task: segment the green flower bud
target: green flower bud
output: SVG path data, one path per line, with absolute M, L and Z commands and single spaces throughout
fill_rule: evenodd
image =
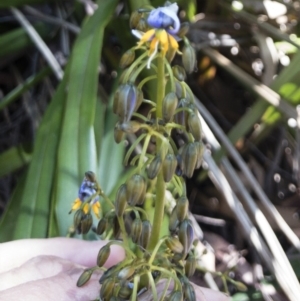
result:
M 183 246 L 179 240 L 178 238 L 174 237 L 168 237 L 165 242 L 167 246 L 172 252 L 177 253 L 182 253 L 183 251 Z
M 185 219 L 185 220 L 181 222 L 179 227 L 178 234 L 179 241 L 182 243 L 184 249 L 184 253 L 187 254 L 189 251 L 193 243 L 194 235 L 194 231 L 191 222 L 187 219 Z
M 76 287 L 80 287 L 87 283 L 90 279 L 93 273 L 93 269 L 86 269 L 81 275 L 78 280 L 76 285 L 78 286 Z
M 120 288 L 118 292 L 118 297 L 122 299 L 129 300 L 132 293 L 132 289 L 131 284 L 127 281 L 122 283 Z
M 190 26 L 188 22 L 182 22 L 178 33 L 176 34 L 181 38 L 182 38 L 188 33 Z
M 180 125 L 185 126 L 186 126 L 187 114 L 188 113 L 184 110 L 180 110 L 182 111 L 176 113 L 174 117 L 175 122 Z M 177 108 L 179 109 L 187 107 L 188 104 L 186 99 L 185 98 L 181 98 L 179 101 L 178 106 Z
M 129 205 L 134 206 L 138 203 L 138 204 L 142 204 L 144 202 L 146 190 L 145 191 L 146 183 L 146 182 L 143 176 L 139 174 L 134 174 L 134 175 L 130 177 L 127 181 L 126 185 L 127 185 L 126 193 L 127 197 L 127 201 Z
M 169 225 L 169 231 L 172 233 L 176 232 L 176 230 L 179 224 L 179 221 L 177 217 L 177 210 L 176 206 L 175 206 L 172 211 L 171 216 L 170 214 Z
M 170 92 L 164 97 L 163 102 L 162 112 L 163 114 L 163 119 L 165 122 L 169 122 L 173 119 L 175 111 L 177 107 L 178 103 L 178 99 L 175 92 Z
M 202 129 L 201 125 L 200 118 L 199 118 L 197 113 L 190 113 L 188 116 L 188 129 L 191 133 L 196 141 L 200 141 L 202 137 Z
M 188 211 L 189 206 L 189 202 L 186 196 L 181 196 L 177 201 L 176 208 L 177 218 L 180 222 L 184 220 L 186 218 Z
M 126 51 L 122 56 L 120 60 L 119 66 L 123 69 L 129 66 L 134 61 L 135 57 L 135 51 L 132 49 L 130 49 Z
M 162 169 L 163 177 L 165 182 L 169 182 L 172 178 L 175 172 L 177 165 L 177 159 L 175 155 L 174 154 L 168 153 L 165 158 L 162 164 Z
M 115 281 L 113 278 L 107 278 L 103 283 L 100 290 L 100 299 L 103 300 L 109 300 L 111 297 L 114 291 Z
M 183 299 L 183 295 L 181 291 L 173 291 L 168 300 L 171 301 L 182 301 Z
M 194 275 L 196 268 L 197 261 L 195 257 L 196 256 L 189 256 L 186 261 L 185 264 L 185 275 L 188 277 L 190 277 Z
M 148 220 L 144 220 L 142 224 L 142 230 L 140 238 L 139 245 L 145 249 L 146 249 L 149 242 L 152 229 L 151 223 Z
M 121 280 L 126 280 L 132 277 L 135 272 L 135 268 L 134 267 L 130 265 L 131 266 L 128 266 L 120 270 L 120 272 L 118 274 L 118 279 Z
M 117 272 L 120 268 L 120 264 L 116 264 L 118 265 L 115 265 L 107 269 L 102 275 L 99 280 L 100 285 L 101 284 L 104 284 L 105 281 L 109 279 L 115 279 L 116 274 Z
M 73 219 L 74 222 L 74 226 L 76 229 L 80 227 L 82 219 L 83 219 L 85 214 L 84 213 L 82 209 L 78 209 L 75 213 Z
M 183 49 L 182 52 L 182 62 L 185 69 L 187 73 L 192 73 L 194 70 L 196 66 L 196 56 L 194 48 L 189 44 L 186 44 Z
M 89 233 L 88 232 L 91 228 L 93 223 L 93 219 L 91 214 L 89 213 L 85 215 L 84 214 L 83 220 L 82 218 L 79 232 L 83 234 Z
M 198 148 L 196 144 L 194 143 L 189 143 L 186 147 L 185 151 L 182 155 L 183 163 L 183 171 L 185 175 L 189 178 L 190 178 L 193 176 L 194 170 L 195 170 L 198 158 Z
M 130 28 L 133 29 L 137 28 L 137 26 L 142 16 L 138 11 L 133 11 L 130 17 Z
M 140 31 L 145 32 L 147 31 L 148 27 L 147 21 L 143 18 L 140 18 L 140 19 L 136 27 L 136 29 Z
M 120 123 L 118 122 L 114 128 L 114 138 L 115 142 L 119 144 L 123 139 L 125 135 L 124 130 L 123 132 L 120 128 Z
M 119 187 L 116 197 L 115 205 L 115 209 L 116 215 L 121 218 L 125 210 L 127 203 L 126 188 L 126 184 L 124 184 Z
M 175 77 L 178 81 L 182 81 L 181 82 L 186 80 L 186 73 L 184 68 L 180 66 L 176 65 L 172 67 L 172 70 Z
M 203 141 L 196 141 L 195 144 L 197 146 L 198 152 L 196 167 L 195 167 L 196 169 L 200 168 L 201 165 L 203 160 L 204 146 L 202 142 Z
M 126 122 L 130 120 L 134 111 L 136 110 L 138 101 L 138 89 L 132 84 L 127 83 L 125 84 L 120 85 L 115 93 L 113 105 L 113 112 L 119 116 L 121 121 Z
M 110 255 L 110 245 L 106 245 L 102 247 L 98 253 L 97 260 L 97 266 L 102 267 L 105 263 L 109 257 Z
M 119 125 L 118 125 L 120 129 L 121 130 L 126 133 L 132 134 L 137 132 L 140 128 L 141 126 L 140 122 L 136 121 L 129 121 L 127 122 L 119 123 Z
M 152 180 L 152 179 L 156 178 L 158 174 L 161 169 L 162 165 L 162 160 L 160 154 L 159 154 L 155 156 L 155 157 L 151 162 L 148 168 L 147 173 L 148 178 Z
M 133 242 L 136 243 L 138 242 L 142 231 L 142 222 L 140 218 L 137 218 L 133 221 L 131 229 L 131 233 L 130 235 L 131 237 Z
M 117 216 L 114 216 L 113 221 L 113 237 L 116 239 L 118 239 L 121 231 L 120 225 L 118 220 Z
M 246 285 L 239 281 L 236 281 L 232 282 L 236 287 L 239 291 L 247 291 L 248 289 Z
M 96 182 L 96 176 L 94 172 L 92 171 L 87 171 L 86 173 L 85 171 L 85 176 L 87 179 L 87 180 L 92 182 Z
M 106 219 L 105 217 L 101 219 L 98 223 L 97 227 L 96 232 L 98 235 L 102 235 L 105 231 L 107 226 L 107 217 Z
M 187 281 L 184 285 L 183 290 L 184 296 L 186 300 L 187 301 L 195 301 L 197 300 L 196 297 L 195 291 L 193 285 L 188 282 Z

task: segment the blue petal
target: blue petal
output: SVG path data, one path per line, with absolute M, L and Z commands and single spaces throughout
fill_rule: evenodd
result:
M 178 7 L 176 3 L 173 3 L 172 5 L 164 7 L 160 7 L 151 11 L 148 17 L 147 21 L 150 26 L 154 28 L 159 28 L 166 29 L 169 33 L 173 34 L 177 33 L 180 27 L 180 23 L 179 19 L 177 15 Z

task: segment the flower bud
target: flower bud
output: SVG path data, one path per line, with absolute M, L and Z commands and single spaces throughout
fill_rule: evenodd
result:
M 132 49 L 130 49 L 126 51 L 122 56 L 120 60 L 119 66 L 123 69 L 129 66 L 134 61 L 135 57 L 135 51 Z
M 90 279 L 93 273 L 93 269 L 86 269 L 80 276 L 78 280 L 76 285 L 78 286 L 76 287 L 80 287 L 87 283 Z
M 121 280 L 126 280 L 130 278 L 135 273 L 135 269 L 134 267 L 130 265 L 131 266 L 124 267 L 123 270 L 122 268 L 118 274 L 118 279 Z
M 177 165 L 177 160 L 175 155 L 170 153 L 168 153 L 165 158 L 162 164 L 162 169 L 163 177 L 165 182 L 169 182 L 172 178 L 175 172 Z
M 194 275 L 196 268 L 197 261 L 195 257 L 196 256 L 189 256 L 186 261 L 185 264 L 185 275 L 188 277 L 190 277 Z
M 168 300 L 171 301 L 182 301 L 183 299 L 183 295 L 181 291 L 176 291 L 178 290 L 174 291 L 173 291 Z
M 202 136 L 202 131 L 200 119 L 198 116 L 198 114 L 193 112 L 188 115 L 188 129 L 191 133 L 196 141 L 200 141 Z
M 180 28 L 179 32 L 176 34 L 181 38 L 182 38 L 188 33 L 190 26 L 188 22 L 182 22 Z
M 148 220 L 144 220 L 142 224 L 142 230 L 140 238 L 139 245 L 145 249 L 146 249 L 149 242 L 152 228 L 151 224 Z
M 101 219 L 98 223 L 97 227 L 96 232 L 98 235 L 102 235 L 105 231 L 107 226 L 107 217 L 106 219 L 105 217 Z
M 137 26 L 142 16 L 138 11 L 133 11 L 130 17 L 130 27 L 131 29 L 135 29 Z
M 194 48 L 189 44 L 185 45 L 182 51 L 182 62 L 185 69 L 187 73 L 191 73 L 194 71 L 196 64 L 196 56 Z
M 194 170 L 195 170 L 198 158 L 198 149 L 196 144 L 194 143 L 189 143 L 186 147 L 186 149 L 182 156 L 183 160 L 183 170 L 185 175 L 189 178 L 190 178 L 193 176 Z
M 179 227 L 178 234 L 179 241 L 182 243 L 184 249 L 184 253 L 187 254 L 189 251 L 193 243 L 194 233 L 194 231 L 190 221 L 187 219 L 185 219 L 185 220 L 181 222 Z
M 100 290 L 100 299 L 103 300 L 109 300 L 113 293 L 115 284 L 115 280 L 112 278 L 107 278 L 103 283 Z
M 119 125 L 118 125 L 120 129 L 121 130 L 126 133 L 131 134 L 135 133 L 139 130 L 141 126 L 140 122 L 136 121 L 129 121 L 127 122 L 119 123 Z
M 179 222 L 177 216 L 177 210 L 176 206 L 175 206 L 172 211 L 171 216 L 170 214 L 169 225 L 169 230 L 171 233 L 175 232 L 179 224 Z
M 117 144 L 119 144 L 123 139 L 125 135 L 124 130 L 123 132 L 120 128 L 119 121 L 114 128 L 114 139 Z
M 188 200 L 186 196 L 181 196 L 177 201 L 176 208 L 177 218 L 180 222 L 184 220 L 186 218 L 188 211 L 189 204 Z
M 132 84 L 127 83 L 125 84 L 120 85 L 116 92 L 114 97 L 113 108 L 113 112 L 119 116 L 121 121 L 125 122 L 130 120 L 134 111 L 136 108 L 137 104 L 138 92 L 136 87 Z
M 121 218 L 125 210 L 127 203 L 126 188 L 126 184 L 124 184 L 119 187 L 116 197 L 115 205 L 115 209 L 116 215 Z
M 200 168 L 201 165 L 203 160 L 204 146 L 202 141 L 196 141 L 195 144 L 197 147 L 198 153 L 196 167 L 195 167 L 196 169 Z
M 121 231 L 120 225 L 118 220 L 117 216 L 114 216 L 113 221 L 113 237 L 116 239 L 118 239 Z
M 93 219 L 91 214 L 89 213 L 85 215 L 84 216 L 81 222 L 80 229 L 80 233 L 84 234 L 88 233 L 88 232 L 91 228 L 93 223 Z
M 110 255 L 110 245 L 106 245 L 102 247 L 98 253 L 97 260 L 97 266 L 102 267 L 105 263 Z
M 142 222 L 140 218 L 136 218 L 133 222 L 132 224 L 130 236 L 131 236 L 133 242 L 136 243 L 138 242 L 142 231 Z
M 138 204 L 142 204 L 144 202 L 146 190 L 146 182 L 143 176 L 139 174 L 135 174 L 129 178 L 126 183 L 127 187 L 126 191 L 127 201 L 129 205 L 134 206 L 138 203 Z
M 163 119 L 165 122 L 169 122 L 173 119 L 175 110 L 176 110 L 178 103 L 178 99 L 175 92 L 170 92 L 164 97 L 163 101 L 163 105 L 162 109 Z
M 152 180 L 152 179 L 156 178 L 158 174 L 161 169 L 162 165 L 162 160 L 160 154 L 159 154 L 155 156 L 155 157 L 150 164 L 148 168 L 147 173 L 148 178 Z
M 84 213 L 82 209 L 78 209 L 75 213 L 73 219 L 74 223 L 74 227 L 77 229 L 79 227 L 80 227 L 81 222 L 84 217 L 85 214 Z
M 186 301 L 197 301 L 196 296 L 194 288 L 190 282 L 185 282 L 183 289 L 183 291 L 185 298 Z
M 185 81 L 186 77 L 186 73 L 184 68 L 180 66 L 176 65 L 172 67 L 172 70 L 174 75 L 177 80 L 181 82 L 184 81 Z
M 178 238 L 174 237 L 168 237 L 165 242 L 166 242 L 167 247 L 173 252 L 176 253 L 182 253 L 183 251 L 183 246 L 179 240 Z
M 148 27 L 147 21 L 143 18 L 140 18 L 139 22 L 137 24 L 136 29 L 140 31 L 145 32 L 147 31 Z
M 184 110 L 180 110 L 182 111 L 176 113 L 174 117 L 175 122 L 180 125 L 185 126 L 186 126 L 187 114 L 188 113 Z M 181 98 L 179 101 L 177 109 L 179 109 L 187 107 L 187 100 L 185 98 Z
M 132 293 L 132 287 L 128 281 L 126 281 L 122 283 L 120 288 L 118 292 L 118 297 L 123 300 L 129 300 Z

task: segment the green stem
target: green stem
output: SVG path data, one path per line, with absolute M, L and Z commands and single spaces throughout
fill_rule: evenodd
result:
M 152 224 L 152 231 L 149 244 L 147 250 L 153 250 L 158 242 L 160 237 L 160 232 L 162 225 L 164 214 L 164 204 L 165 188 L 165 184 L 163 176 L 162 171 L 160 171 L 157 177 L 156 186 L 156 196 L 155 203 L 154 216 Z M 161 119 L 163 115 L 162 112 L 162 107 L 163 101 L 165 94 L 165 72 L 164 59 L 161 55 L 157 57 L 157 79 L 158 77 L 157 85 L 157 97 L 156 115 L 157 119 Z M 159 150 L 162 142 L 161 139 L 157 138 L 156 146 Z

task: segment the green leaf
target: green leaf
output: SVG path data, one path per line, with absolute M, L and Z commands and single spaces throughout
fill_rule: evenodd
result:
M 43 0 L 12 0 L 8 1 L 0 1 L 0 8 L 8 8 L 14 6 L 19 6 L 32 4 L 45 3 L 45 1 Z M 52 0 L 48 0 L 49 3 Z
M 94 122 L 97 98 L 98 76 L 98 67 L 100 60 L 104 30 L 109 20 L 112 15 L 117 2 L 116 0 L 106 0 L 104 1 L 98 1 L 98 8 L 93 16 L 88 19 L 78 37 L 73 49 L 70 65 L 70 75 L 68 87 L 68 94 L 64 114 L 61 136 L 58 150 L 57 169 L 55 187 L 56 212 L 59 229 L 61 235 L 66 235 L 68 231 L 68 227 L 72 222 L 72 217 L 66 214 L 70 209 L 72 201 L 76 198 L 78 189 L 84 175 L 87 170 L 96 170 L 97 166 L 97 152 L 94 128 Z
M 23 28 L 18 28 L 20 29 L 13 30 L 7 33 L 0 36 L 0 57 L 13 54 L 19 51 L 21 51 L 33 45 L 33 44 L 32 40 L 28 37 L 28 35 Z M 50 37 L 51 27 L 45 25 L 45 24 L 40 23 L 34 26 L 36 30 L 42 38 Z M 0 6 L 1 8 L 1 3 Z
M 11 173 L 24 166 L 30 161 L 31 157 L 31 155 L 24 150 L 24 149 L 21 144 L 20 146 L 13 147 L 6 151 L 0 154 L 0 177 L 1 177 L 10 173 Z
M 15 229 L 11 236 L 11 239 L 27 238 L 32 237 L 46 237 L 48 226 L 50 210 L 50 203 L 55 164 L 54 164 L 57 154 L 58 139 L 60 134 L 61 116 L 64 108 L 65 90 L 66 86 L 67 76 L 66 76 L 59 86 L 47 110 L 37 134 L 36 142 L 32 159 L 27 175 L 24 189 L 20 198 L 20 203 L 18 207 L 18 215 L 15 221 Z

